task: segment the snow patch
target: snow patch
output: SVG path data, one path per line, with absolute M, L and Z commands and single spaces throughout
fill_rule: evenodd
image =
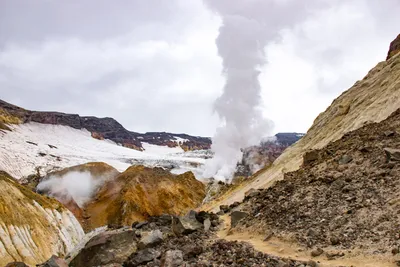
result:
M 89 162 L 104 162 L 112 166 L 121 172 L 126 170 L 136 160 L 147 166 L 153 166 L 155 162 L 173 161 L 179 169 L 181 165 L 194 164 L 199 166 L 204 164 L 204 158 L 197 158 L 192 155 L 187 157 L 181 147 L 172 148 L 143 143 L 144 151 L 139 151 L 121 146 L 110 140 L 99 140 L 91 137 L 91 133 L 84 129 L 75 129 L 68 126 L 43 124 L 32 122 L 26 124 L 16 125 L 10 125 L 11 131 L 0 132 L 0 170 L 4 170 L 17 179 L 38 173 L 44 175 L 51 171 L 58 170 L 68 167 Z

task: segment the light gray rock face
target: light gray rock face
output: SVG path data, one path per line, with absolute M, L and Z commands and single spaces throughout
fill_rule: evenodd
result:
M 211 222 L 209 218 L 207 218 L 206 220 L 205 218 L 203 225 L 204 225 L 204 229 L 205 231 L 209 231 L 209 230 L 211 226 Z
M 203 228 L 204 227 L 201 223 L 197 221 L 195 217 L 189 216 L 185 216 L 183 217 L 177 217 L 173 218 L 172 225 L 172 230 L 176 236 L 189 234 Z
M 181 250 L 170 250 L 166 252 L 161 262 L 161 266 L 164 267 L 176 267 L 181 266 L 181 265 L 183 262 L 183 254 Z
M 163 241 L 163 235 L 161 231 L 157 229 L 147 233 L 142 234 L 142 237 L 138 245 L 138 248 L 141 249 L 149 248 L 154 247 L 159 244 Z

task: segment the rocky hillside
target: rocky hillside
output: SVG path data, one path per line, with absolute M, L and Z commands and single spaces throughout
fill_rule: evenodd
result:
M 83 237 L 84 233 L 80 225 L 71 212 L 56 200 L 39 195 L 20 185 L 4 172 L 0 172 L 0 266 L 5 266 L 8 262 L 15 261 L 24 261 L 25 263 L 33 265 L 44 261 L 53 255 L 66 255 L 80 240 Z
M 248 211 L 250 216 L 237 226 L 248 230 L 272 234 L 286 238 L 294 238 L 299 243 L 305 246 L 325 249 L 358 250 L 373 254 L 398 254 L 400 245 L 398 230 L 400 226 L 400 152 L 399 148 L 400 140 L 400 108 L 388 118 L 382 122 L 369 124 L 357 130 L 347 133 L 340 139 L 319 150 L 315 150 L 305 154 L 302 167 L 297 171 L 285 174 L 284 179 L 278 182 L 272 187 L 249 194 L 244 210 Z
M 72 211 L 86 231 L 111 224 L 116 225 L 129 225 L 135 220 L 144 221 L 150 216 L 165 214 L 179 215 L 199 206 L 205 195 L 205 185 L 197 180 L 192 173 L 188 172 L 180 175 L 173 175 L 168 171 L 161 168 L 149 168 L 142 166 L 134 166 L 122 173 L 117 172 L 114 168 L 104 163 L 90 163 L 76 166 L 49 175 L 38 187 L 40 193 L 49 195 L 56 198 Z M 82 186 L 86 186 L 88 182 L 82 179 L 88 179 L 92 186 L 90 193 L 82 202 L 82 197 L 70 191 L 76 188 L 72 186 L 66 186 L 60 180 L 46 185 L 48 179 L 71 179 L 75 181 L 76 177 L 81 180 Z
M 44 124 L 61 125 L 69 126 L 76 129 L 85 129 L 92 133 L 92 137 L 99 139 L 108 139 L 127 147 L 139 150 L 143 150 L 143 143 L 172 147 L 181 146 L 185 151 L 194 150 L 209 149 L 211 145 L 211 138 L 192 136 L 185 134 L 175 134 L 163 132 L 156 132 L 140 133 L 129 131 L 122 126 L 122 125 L 112 118 L 83 117 L 76 114 L 68 114 L 57 112 L 46 112 L 32 111 L 24 109 L 0 100 L 0 129 L 6 129 L 6 123 L 24 123 L 35 122 Z
M 344 134 L 357 129 L 369 123 L 375 122 L 379 122 L 385 119 L 400 106 L 400 58 L 399 54 L 395 54 L 386 61 L 381 62 L 375 67 L 361 80 L 356 82 L 353 87 L 343 93 L 333 101 L 331 105 L 315 119 L 314 123 L 305 136 L 292 146 L 287 149 L 272 165 L 261 172 L 250 182 L 223 196 L 213 204 L 209 204 L 208 208 L 216 208 L 221 204 L 229 204 L 243 199 L 245 192 L 252 188 L 264 188 L 269 186 L 277 180 L 282 179 L 284 173 L 297 170 L 302 163 L 302 157 L 305 152 L 311 149 L 319 149 L 324 147 L 330 142 L 340 139 Z

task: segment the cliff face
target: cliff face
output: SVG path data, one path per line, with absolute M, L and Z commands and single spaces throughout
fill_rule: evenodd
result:
M 368 73 L 361 81 L 357 81 L 354 86 L 349 89 L 336 98 L 328 108 L 317 117 L 305 136 L 292 146 L 285 150 L 283 154 L 269 167 L 260 173 L 253 181 L 241 187 L 237 190 L 222 197 L 209 208 L 215 208 L 221 204 L 228 204 L 233 202 L 242 200 L 245 192 L 252 188 L 264 188 L 269 186 L 277 180 L 282 179 L 284 173 L 297 170 L 302 163 L 302 157 L 305 152 L 311 149 L 319 149 L 324 147 L 331 142 L 340 139 L 344 134 L 357 129 L 371 122 L 379 122 L 385 119 L 400 106 L 400 57 L 398 53 L 386 61 L 381 62 Z
M 0 265 L 5 266 L 8 262 L 17 261 L 22 261 L 28 264 L 34 265 L 45 261 L 53 255 L 65 255 L 75 246 L 84 235 L 82 228 L 72 213 L 56 200 L 39 195 L 20 185 L 4 172 L 0 172 Z
M 21 123 L 36 122 L 46 124 L 69 126 L 76 129 L 85 129 L 91 132 L 93 137 L 99 139 L 108 139 L 125 146 L 131 148 L 138 150 L 143 150 L 142 142 L 158 145 L 173 147 L 181 146 L 185 150 L 190 150 L 209 149 L 211 145 L 211 138 L 191 136 L 184 134 L 175 134 L 163 132 L 159 132 L 139 133 L 126 130 L 122 125 L 112 118 L 82 117 L 76 114 L 69 114 L 57 112 L 42 112 L 26 110 L 1 100 L 0 101 L 0 122 L 5 123 Z M 2 113 L 7 114 L 7 118 L 13 118 L 16 120 L 2 120 Z

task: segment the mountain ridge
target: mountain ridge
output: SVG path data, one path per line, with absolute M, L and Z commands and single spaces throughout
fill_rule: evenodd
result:
M 93 138 L 100 139 L 109 139 L 126 147 L 142 151 L 144 149 L 142 143 L 147 143 L 155 145 L 162 145 L 170 147 L 175 147 L 179 146 L 186 151 L 191 150 L 195 150 L 210 149 L 211 145 L 211 138 L 207 137 L 194 136 L 180 133 L 176 134 L 167 132 L 151 132 L 141 133 L 130 131 L 125 128 L 116 120 L 110 117 L 99 118 L 94 116 L 81 116 L 77 114 L 72 114 L 54 111 L 34 111 L 25 109 L 9 103 L 0 99 L 0 109 L 4 110 L 0 114 L 0 121 L 2 121 L 1 114 L 5 113 L 14 118 L 14 123 L 19 120 L 20 123 L 24 123 L 35 122 L 45 124 L 62 125 L 69 126 L 75 129 L 85 129 L 91 132 Z M 2 122 L 7 124 L 7 121 Z

